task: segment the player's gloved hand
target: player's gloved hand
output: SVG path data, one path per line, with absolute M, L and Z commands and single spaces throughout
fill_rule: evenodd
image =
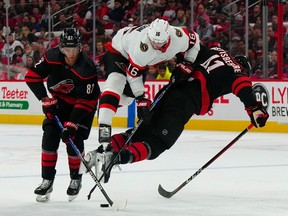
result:
M 175 83 L 177 83 L 181 82 L 186 81 L 190 78 L 191 78 L 192 72 L 193 74 L 193 69 L 190 63 L 184 62 L 180 62 L 182 63 L 177 64 L 172 72 L 171 80 L 172 79 L 176 80 L 175 81 Z
M 250 116 L 251 122 L 256 128 L 260 127 L 264 127 L 268 118 L 269 118 L 269 114 L 268 113 L 263 106 L 261 102 L 257 102 L 257 104 L 256 105 L 251 107 L 247 107 L 246 110 L 249 116 Z
M 42 102 L 42 108 L 43 112 L 46 116 L 46 117 L 50 119 L 54 119 L 54 116 L 56 113 L 58 105 L 58 103 L 57 99 L 52 97 L 53 98 L 45 97 L 41 100 Z
M 142 118 L 144 123 L 148 123 L 150 120 L 150 111 L 149 111 L 151 103 L 151 100 L 150 100 L 146 98 L 144 98 L 144 93 L 143 95 L 136 98 L 137 106 L 137 115 L 138 119 L 140 119 Z
M 75 137 L 76 132 L 78 128 L 78 125 L 72 122 L 64 122 L 64 128 L 62 132 L 61 131 L 60 136 L 63 142 L 67 143 L 69 142 L 68 139 L 71 138 L 73 140 Z

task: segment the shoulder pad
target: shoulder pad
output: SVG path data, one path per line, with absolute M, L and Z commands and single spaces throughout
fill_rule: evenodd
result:
M 94 77 L 97 76 L 96 66 L 95 65 L 93 61 L 85 54 L 83 54 L 82 51 L 79 55 L 79 58 L 73 67 L 72 70 L 77 76 L 83 79 L 89 79 Z
M 58 47 L 50 49 L 48 49 L 45 54 L 45 59 L 48 63 L 53 64 L 61 64 L 64 60 L 64 56 Z

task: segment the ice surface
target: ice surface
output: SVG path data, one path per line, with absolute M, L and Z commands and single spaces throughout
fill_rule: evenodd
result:
M 116 211 L 109 208 L 100 208 L 100 203 L 107 203 L 98 188 L 93 192 L 91 200 L 86 200 L 90 189 L 94 186 L 94 182 L 89 174 L 83 175 L 83 187 L 78 197 L 72 202 L 68 202 L 66 191 L 69 183 L 68 166 L 65 144 L 60 144 L 57 168 L 57 173 L 54 184 L 54 190 L 48 203 L 36 203 L 33 191 L 42 181 L 40 176 L 41 168 L 40 164 L 41 140 L 41 126 L 21 125 L 0 125 L 0 216 L 7 216 L 88 216 L 93 215 L 102 216 L 156 216 L 160 215 L 173 216 L 288 216 L 288 134 L 262 133 L 249 132 L 245 135 L 221 156 L 174 196 L 169 199 L 164 198 L 159 195 L 157 190 L 159 182 L 167 190 L 173 190 L 192 175 L 240 133 L 238 132 L 190 131 L 185 131 L 171 150 L 165 152 L 155 160 L 120 166 L 123 171 L 113 170 L 109 183 L 102 185 L 113 201 L 129 200 L 125 211 Z M 97 128 L 93 128 L 90 138 L 86 143 L 86 152 L 97 148 Z M 114 129 L 114 133 L 123 131 L 125 129 Z

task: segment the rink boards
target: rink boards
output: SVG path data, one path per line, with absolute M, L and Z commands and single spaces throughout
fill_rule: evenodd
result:
M 42 113 L 41 103 L 36 98 L 27 86 L 25 82 L 0 82 L 0 124 L 41 124 L 44 117 Z M 217 99 L 212 108 L 205 116 L 193 116 L 191 120 L 186 125 L 185 129 L 210 130 L 235 131 L 242 131 L 249 123 L 249 119 L 243 105 L 239 99 L 232 94 L 228 94 Z M 288 82 L 280 81 L 262 81 L 260 82 L 253 82 L 253 86 L 257 99 L 261 100 L 268 111 L 270 115 L 269 121 L 266 127 L 253 131 L 270 132 L 288 132 Z M 135 115 L 135 103 L 133 103 L 129 106 L 120 107 L 112 123 L 114 127 L 131 127 L 136 122 Z M 156 93 L 168 82 L 154 81 L 150 81 L 145 83 L 146 93 L 146 97 L 153 100 Z M 97 126 L 97 117 L 95 116 L 94 126 Z M 100 88 L 102 88 L 104 83 L 99 81 Z

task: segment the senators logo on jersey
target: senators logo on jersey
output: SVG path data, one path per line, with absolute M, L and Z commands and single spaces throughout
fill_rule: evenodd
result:
M 148 49 L 148 45 L 146 43 L 142 43 L 141 41 L 140 46 L 140 50 L 144 52 L 146 52 Z
M 176 36 L 178 37 L 182 37 L 183 35 L 183 33 L 178 29 L 176 29 Z

